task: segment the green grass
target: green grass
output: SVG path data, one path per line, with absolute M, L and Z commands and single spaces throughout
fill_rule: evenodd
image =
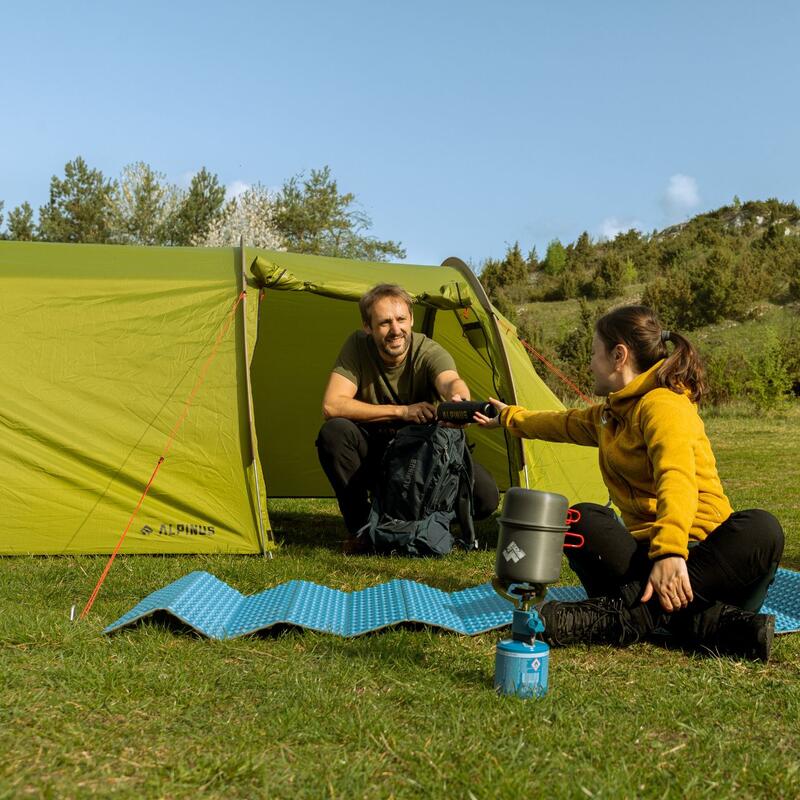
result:
M 424 629 L 396 629 L 351 640 L 294 630 L 219 643 L 154 622 L 105 638 L 99 631 L 148 593 L 194 569 L 206 569 L 248 594 L 295 577 L 355 590 L 396 577 L 415 578 L 450 591 L 483 582 L 492 574 L 494 523 L 481 527 L 485 550 L 434 561 L 341 556 L 337 549 L 344 532 L 330 501 L 275 501 L 273 519 L 282 546 L 273 560 L 245 557 L 118 558 L 87 623 L 70 623 L 69 607 L 85 602 L 106 560 L 98 557 L 0 559 L 0 797 L 308 797 L 567 798 L 584 797 L 795 798 L 800 794 L 800 635 L 779 637 L 769 665 L 693 656 L 643 643 L 624 650 L 598 646 L 553 650 L 549 694 L 536 702 L 497 697 L 492 690 L 493 654 L 498 632 L 470 638 Z M 723 477 L 735 507 L 758 505 L 775 510 L 788 532 L 785 565 L 800 569 L 800 413 L 753 418 L 732 410 L 705 418 Z M 575 582 L 565 567 L 563 580 Z

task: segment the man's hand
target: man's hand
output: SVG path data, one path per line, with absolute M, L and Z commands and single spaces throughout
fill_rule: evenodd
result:
M 420 402 L 408 406 L 404 406 L 402 420 L 414 423 L 426 423 L 436 420 L 436 410 L 434 405 L 428 402 Z
M 693 599 L 693 595 L 686 562 L 681 556 L 670 556 L 654 562 L 651 571 L 646 588 L 640 601 L 644 603 L 651 599 L 654 592 L 658 597 L 661 605 L 666 612 L 678 611 L 688 605 Z
M 452 370 L 447 370 L 436 376 L 434 383 L 437 393 L 446 401 L 458 401 L 470 399 L 470 393 L 467 384 L 461 379 L 456 371 Z
M 474 421 L 483 428 L 495 428 L 500 427 L 500 414 L 508 405 L 490 397 L 489 401 L 497 410 L 497 416 L 490 418 L 478 412 L 474 416 Z

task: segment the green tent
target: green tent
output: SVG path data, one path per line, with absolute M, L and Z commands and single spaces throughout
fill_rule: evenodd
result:
M 0 365 L 0 507 L 3 511 L 0 553 L 109 553 L 115 547 L 155 469 L 157 474 L 126 538 L 123 553 L 263 552 L 272 546 L 266 497 L 330 496 L 331 491 L 317 463 L 314 441 L 320 424 L 322 391 L 341 343 L 360 323 L 356 300 L 376 282 L 400 282 L 415 298 L 415 326 L 448 348 L 475 397 L 496 396 L 534 408 L 553 409 L 562 407 L 537 376 L 511 325 L 492 308 L 470 269 L 453 258 L 440 267 L 360 262 L 240 248 L 198 249 L 0 242 Z M 512 484 L 558 491 L 575 501 L 607 498 L 591 449 L 516 440 L 499 433 L 470 429 L 477 459 L 491 470 L 503 490 Z

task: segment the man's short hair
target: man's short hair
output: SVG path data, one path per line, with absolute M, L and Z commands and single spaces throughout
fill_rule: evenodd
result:
M 362 296 L 359 301 L 359 307 L 363 323 L 369 327 L 371 324 L 371 315 L 374 304 L 378 301 L 386 297 L 390 297 L 405 302 L 409 310 L 409 314 L 413 314 L 413 299 L 402 287 L 396 284 L 383 283 L 375 286 Z

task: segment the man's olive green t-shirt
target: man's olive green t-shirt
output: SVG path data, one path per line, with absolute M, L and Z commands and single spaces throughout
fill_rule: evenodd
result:
M 451 355 L 437 343 L 420 333 L 412 332 L 412 342 L 405 359 L 398 366 L 392 367 L 382 361 L 372 338 L 363 331 L 356 331 L 345 341 L 332 371 L 348 379 L 357 386 L 356 400 L 372 404 L 396 404 L 381 375 L 378 366 L 379 362 L 388 381 L 403 406 L 419 402 L 437 402 L 442 399 L 435 388 L 435 378 L 444 371 L 457 369 Z

